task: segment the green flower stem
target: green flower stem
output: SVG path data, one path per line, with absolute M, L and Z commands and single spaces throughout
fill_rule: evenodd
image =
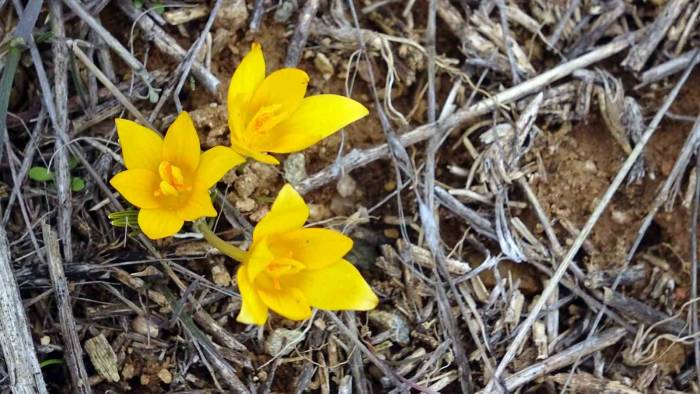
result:
M 202 221 L 197 226 L 198 229 L 204 237 L 206 241 L 224 254 L 239 262 L 244 262 L 247 253 L 241 249 L 221 239 L 210 229 L 204 221 Z

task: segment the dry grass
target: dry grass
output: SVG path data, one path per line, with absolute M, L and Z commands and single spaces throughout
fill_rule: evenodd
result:
M 15 392 L 414 392 L 694 392 L 700 390 L 697 291 L 698 145 L 700 141 L 700 74 L 694 68 L 700 59 L 700 1 L 467 1 L 221 0 L 202 2 L 0 0 L 3 66 L 0 81 L 0 339 L 4 357 L 0 385 Z M 240 306 L 233 262 L 211 249 L 191 227 L 171 239 L 153 243 L 135 230 L 129 207 L 106 183 L 122 166 L 113 120 L 121 115 L 163 131 L 181 109 L 191 112 L 205 147 L 228 143 L 224 94 L 231 74 L 253 40 L 262 43 L 269 69 L 300 66 L 311 74 L 310 91 L 350 95 L 371 108 L 371 116 L 302 153 L 287 156 L 280 167 L 251 163 L 228 174 L 217 187 L 215 229 L 224 239 L 247 246 L 252 230 L 285 180 L 294 183 L 312 205 L 312 221 L 352 235 L 356 245 L 348 257 L 363 273 L 381 299 L 378 309 L 367 313 L 315 312 L 310 321 L 295 323 L 273 316 L 264 327 L 243 326 L 234 320 Z

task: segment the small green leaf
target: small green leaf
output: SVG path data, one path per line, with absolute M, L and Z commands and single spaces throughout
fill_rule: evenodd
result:
M 36 181 L 45 182 L 52 181 L 54 177 L 53 173 L 46 167 L 37 166 L 30 168 L 28 174 L 29 178 Z
M 72 179 L 71 177 L 71 189 L 73 192 L 77 192 L 82 191 L 85 187 L 85 181 L 81 178 L 77 177 L 73 177 Z
M 43 368 L 52 365 L 58 365 L 63 364 L 63 360 L 61 359 L 46 359 L 40 363 L 40 368 Z
M 79 162 L 75 157 L 71 156 L 68 159 L 68 165 L 70 170 L 72 170 L 76 168 L 79 163 Z
M 36 43 L 37 44 L 41 44 L 46 43 L 51 41 L 54 37 L 53 33 L 51 31 L 48 31 L 44 32 L 38 32 L 34 34 L 34 39 Z
M 165 8 L 159 1 L 158 4 L 154 5 L 152 8 L 153 11 L 160 15 L 163 15 Z
M 110 222 L 114 227 L 138 229 L 138 211 L 134 209 L 129 209 L 131 210 L 113 212 L 108 215 Z

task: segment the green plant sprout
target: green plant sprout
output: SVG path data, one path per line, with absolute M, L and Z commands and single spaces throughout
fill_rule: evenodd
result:
M 46 167 L 40 166 L 33 166 L 28 173 L 28 177 L 33 180 L 38 182 L 51 183 L 55 183 L 55 174 Z M 72 176 L 70 185 L 71 191 L 76 192 L 82 191 L 86 185 L 84 180 L 80 177 L 76 176 Z M 77 167 L 78 161 L 72 157 L 69 160 L 69 169 L 72 170 Z

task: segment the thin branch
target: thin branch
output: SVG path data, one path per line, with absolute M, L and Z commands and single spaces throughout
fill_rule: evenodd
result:
M 423 125 L 399 136 L 397 141 L 403 146 L 409 146 L 423 141 L 437 133 L 457 127 L 488 113 L 501 106 L 509 104 L 524 97 L 539 91 L 556 81 L 566 77 L 578 69 L 584 68 L 616 54 L 627 48 L 634 41 L 635 33 L 621 37 L 610 43 L 590 51 L 586 54 L 562 64 L 508 89 L 494 95 L 466 108 L 461 109 L 440 122 Z M 342 174 L 389 156 L 389 144 L 386 143 L 375 147 L 363 150 L 354 150 L 332 165 L 308 177 L 298 185 L 297 190 L 304 194 L 316 189 L 329 183 Z
M 210 13 L 210 15 L 204 27 L 195 43 L 189 51 L 182 64 L 181 65 L 181 73 L 176 87 L 175 88 L 174 95 L 176 106 L 179 112 L 183 111 L 179 99 L 179 94 L 195 62 L 197 55 L 200 51 L 219 12 L 223 3 L 223 0 L 216 0 L 215 4 Z
M 266 0 L 255 0 L 254 10 L 251 19 L 249 27 L 250 31 L 254 33 L 258 32 L 261 24 L 265 9 Z
M 63 0 L 64 3 L 91 28 L 95 31 L 98 35 L 139 77 L 141 77 L 147 85 L 152 79 L 144 65 L 129 52 L 112 34 L 103 27 L 101 23 L 86 10 L 81 3 L 76 0 Z
M 61 258 L 58 241 L 55 233 L 47 223 L 42 220 L 41 224 L 51 281 L 54 292 L 64 346 L 64 353 L 74 393 L 91 393 L 88 377 L 83 361 L 83 353 L 72 311 L 72 304 Z
M 88 57 L 79 47 L 77 41 L 69 41 L 69 43 L 73 52 L 78 58 L 117 99 L 141 124 L 150 128 L 156 130 L 155 126 L 150 122 L 108 78 Z
M 695 153 L 696 157 L 695 176 L 695 191 L 692 206 L 690 241 L 691 248 L 690 252 L 691 264 L 691 299 L 697 299 L 698 295 L 698 249 L 697 244 L 698 228 L 698 218 L 700 207 L 700 153 L 696 147 Z M 700 386 L 700 340 L 696 334 L 699 332 L 698 307 L 696 301 L 691 304 L 691 333 L 694 337 L 693 344 L 695 359 L 695 365 L 698 382 Z
M 116 4 L 129 18 L 131 21 L 136 23 L 145 33 L 144 39 L 153 42 L 160 51 L 182 62 L 186 55 L 186 51 L 179 45 L 175 39 L 170 36 L 147 15 L 145 15 L 135 8 L 132 0 L 118 0 Z M 195 61 L 192 65 L 192 73 L 207 91 L 215 95 L 218 93 L 218 87 L 221 81 L 215 76 L 200 63 Z
M 294 32 L 289 45 L 286 58 L 284 63 L 286 67 L 295 67 L 299 64 L 309 33 L 310 27 L 319 7 L 320 0 L 307 0 L 304 7 L 301 12 Z
M 397 374 L 390 367 L 367 348 L 367 347 L 333 312 L 326 312 L 326 314 L 346 337 L 351 340 L 354 344 L 367 358 L 375 366 L 399 388 L 410 388 L 417 391 L 427 393 L 436 393 L 410 381 L 404 377 Z
M 54 148 L 56 161 L 55 182 L 58 199 L 58 232 L 62 242 L 63 257 L 69 262 L 73 262 L 72 239 L 71 229 L 72 221 L 71 180 L 68 158 L 68 153 L 64 146 L 69 141 L 68 132 L 68 84 L 67 77 L 69 57 L 66 45 L 65 28 L 63 18 L 63 7 L 60 0 L 51 0 L 49 4 L 51 13 L 51 25 L 54 38 L 52 45 L 54 61 L 54 79 L 55 113 L 56 117 L 54 127 L 55 139 Z
M 657 213 L 670 196 L 673 186 L 678 178 L 685 172 L 691 156 L 697 147 L 700 140 L 700 115 L 696 120 L 694 127 L 688 136 L 681 151 L 678 156 L 674 165 L 669 175 L 656 196 L 648 213 L 643 219 L 635 239 L 626 256 L 622 266 L 611 287 L 611 291 L 615 291 L 620 284 L 623 276 L 622 274 L 628 267 L 635 255 L 639 247 L 646 232 L 651 225 Z M 601 321 L 603 313 L 608 309 L 604 307 L 598 313 L 589 331 L 588 338 L 592 337 Z M 682 79 L 674 88 L 669 97 L 669 99 L 673 97 L 674 93 L 677 94 L 682 81 L 687 77 L 694 66 L 689 66 L 686 70 Z M 696 54 L 693 61 L 693 65 L 699 60 L 700 50 L 696 50 Z M 668 108 L 664 110 L 660 110 L 652 122 L 656 121 L 660 114 L 662 115 Z M 576 363 L 568 375 L 571 376 L 578 363 Z
M 619 342 L 628 332 L 621 328 L 613 328 L 596 337 L 587 339 L 559 353 L 539 362 L 529 366 L 507 377 L 504 383 L 505 387 L 508 392 L 512 392 L 525 384 L 571 364 L 576 360 L 590 355 L 596 352 L 607 348 Z
M 537 316 L 557 286 L 584 242 L 590 234 L 593 228 L 616 192 L 639 157 L 656 130 L 664 115 L 680 92 L 682 86 L 688 78 L 693 68 L 691 65 L 686 71 L 683 76 L 674 87 L 649 125 L 633 150 L 625 161 L 606 191 L 599 201 L 580 233 L 564 257 L 535 304 L 530 308 L 529 315 L 518 331 L 498 366 L 495 373 L 487 387 L 491 388 L 504 372 L 507 366 L 513 359 L 526 337 Z
M 47 390 L 37 357 L 19 290 L 13 274 L 11 252 L 4 225 L 0 224 L 0 342 L 13 393 L 18 394 L 46 394 Z

